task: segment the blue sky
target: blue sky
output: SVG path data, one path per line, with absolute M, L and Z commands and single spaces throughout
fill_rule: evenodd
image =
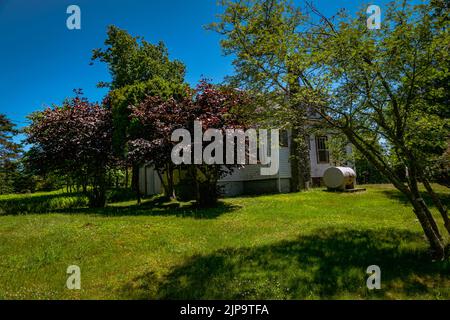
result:
M 231 57 L 223 57 L 219 43 L 221 37 L 214 32 L 205 30 L 203 26 L 215 20 L 215 15 L 221 11 L 215 0 L 131 0 L 125 1 L 109 0 L 0 0 L 0 34 L 2 43 L 0 53 L 0 113 L 4 113 L 20 127 L 26 125 L 26 116 L 33 111 L 42 109 L 53 103 L 59 104 L 65 98 L 71 96 L 73 88 L 82 88 L 86 96 L 93 101 L 101 101 L 107 90 L 95 87 L 99 81 L 106 81 L 110 78 L 105 65 L 99 63 L 89 66 L 92 49 L 102 47 L 108 25 L 113 24 L 133 34 L 142 36 L 148 41 L 154 43 L 161 40 L 165 42 L 171 57 L 183 61 L 187 67 L 187 81 L 193 85 L 202 77 L 210 78 L 215 82 L 221 81 L 226 74 L 232 74 Z M 354 0 L 314 0 L 319 9 L 327 13 L 335 12 L 337 8 L 346 7 L 353 13 L 364 1 Z M 77 4 L 81 9 L 81 30 L 68 30 L 66 26 L 67 8 L 71 4 Z M 384 0 L 377 0 L 376 4 L 386 3 Z

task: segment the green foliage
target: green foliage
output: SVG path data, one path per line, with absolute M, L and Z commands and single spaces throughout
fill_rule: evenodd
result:
M 126 188 L 115 188 L 108 191 L 107 196 L 108 203 L 115 203 L 129 201 L 135 199 L 136 196 L 132 189 Z
M 44 176 L 34 175 L 34 176 L 36 180 L 36 186 L 35 190 L 38 191 L 54 191 L 59 189 L 63 187 L 65 181 L 64 180 L 65 177 L 58 175 L 54 173 L 50 173 Z
M 19 170 L 21 169 L 17 170 L 15 175 L 13 185 L 14 189 L 14 193 L 27 193 L 34 192 L 36 191 L 38 187 L 37 183 L 38 179 L 39 178 L 30 172 L 25 171 L 27 170 Z
M 357 150 L 354 150 L 353 154 L 354 156 L 354 160 L 355 166 L 357 170 L 357 184 L 371 184 L 388 183 L 388 179 L 381 174 L 379 170 L 375 167 L 367 160 L 363 154 Z
M 235 56 L 233 63 L 235 67 L 235 75 L 228 79 L 234 86 L 241 86 L 263 92 L 281 91 L 285 93 L 289 90 L 289 85 L 295 77 L 289 57 L 299 49 L 299 35 L 295 32 L 305 19 L 300 9 L 295 7 L 291 1 L 285 0 L 278 1 L 264 0 L 236 1 L 228 0 L 223 0 L 219 2 L 224 8 L 223 13 L 219 15 L 219 21 L 210 24 L 210 28 L 226 37 L 220 42 L 225 54 Z
M 99 86 L 107 86 L 111 88 L 107 103 L 112 110 L 114 130 L 113 137 L 113 146 L 115 154 L 123 158 L 126 154 L 126 142 L 130 133 L 129 107 L 140 103 L 148 96 L 158 96 L 162 98 L 176 97 L 184 94 L 188 87 L 184 84 L 185 68 L 184 64 L 177 60 L 170 60 L 167 49 L 162 41 L 155 46 L 140 37 L 134 37 L 115 26 L 109 26 L 105 43 L 105 48 L 93 50 L 92 60 L 98 60 L 107 64 L 113 81 L 109 84 L 100 83 Z
M 0 166 L 3 167 L 6 162 L 10 162 L 18 157 L 21 150 L 21 146 L 13 141 L 13 137 L 19 132 L 15 127 L 15 126 L 4 114 L 0 114 Z
M 126 143 L 130 135 L 135 136 L 140 129 L 138 124 L 130 123 L 130 107 L 139 105 L 147 96 L 157 96 L 166 99 L 172 98 L 177 99 L 187 94 L 189 88 L 186 84 L 168 81 L 158 76 L 154 78 L 146 81 L 124 86 L 122 88 L 114 90 L 109 93 L 109 102 L 112 109 L 114 130 L 113 135 L 113 144 L 114 150 L 117 155 L 123 155 L 126 150 Z
M 4 195 L 0 196 L 0 215 L 16 215 L 42 213 L 48 213 L 57 210 L 69 209 L 85 207 L 88 205 L 88 201 L 87 197 L 80 194 L 66 194 L 59 191 L 49 193 L 39 193 L 24 195 L 10 194 L 12 195 Z
M 299 116 L 292 109 L 315 109 L 325 108 L 324 117 L 330 120 L 339 118 L 338 126 L 350 126 L 372 147 L 376 148 L 380 139 L 386 141 L 390 150 L 384 156 L 401 151 L 393 145 L 398 135 L 402 135 L 402 145 L 407 146 L 424 167 L 430 166 L 441 156 L 448 146 L 449 128 L 449 54 L 450 38 L 448 30 L 448 4 L 439 0 L 415 6 L 395 0 L 383 10 L 382 30 L 368 30 L 366 26 L 366 12 L 361 10 L 356 18 L 343 10 L 333 18 L 326 17 L 308 2 L 303 8 L 290 1 L 255 0 L 241 1 L 224 0 L 220 4 L 225 8 L 218 21 L 209 27 L 225 36 L 221 43 L 225 53 L 234 55 L 235 74 L 229 81 L 238 85 L 270 93 L 269 99 L 282 107 L 272 108 L 264 107 L 284 123 L 295 124 Z M 403 154 L 396 158 L 405 165 L 407 155 Z M 290 102 L 290 107 L 283 109 L 283 99 Z M 283 98 L 276 98 L 275 93 L 281 94 Z
M 443 111 L 443 101 L 448 100 L 443 79 L 448 77 L 449 54 L 447 48 L 450 42 L 449 34 L 447 30 L 448 22 L 433 15 L 433 6 L 429 4 L 415 6 L 393 2 L 384 11 L 383 28 L 377 31 L 367 29 L 365 25 L 365 12 L 361 12 L 356 19 L 344 13 L 340 14 L 336 20 L 311 31 L 319 35 L 313 38 L 307 38 L 302 42 L 311 49 L 310 68 L 317 67 L 317 73 L 308 81 L 321 84 L 313 89 L 323 96 L 328 95 L 322 106 L 325 114 L 335 121 L 334 125 L 353 131 L 367 149 L 375 147 L 380 139 L 386 141 L 386 154 L 377 153 L 382 157 L 390 156 L 404 166 L 420 165 L 422 171 L 446 150 L 449 133 L 448 118 Z M 303 98 L 308 94 L 305 89 Z
M 311 178 L 309 147 L 309 125 L 310 109 L 307 103 L 296 94 L 300 89 L 300 79 L 305 79 L 303 72 L 304 61 L 300 58 L 305 54 L 301 44 L 302 35 L 300 31 L 307 17 L 303 15 L 302 10 L 294 5 L 292 1 L 286 0 L 277 1 L 269 0 L 257 0 L 241 1 L 223 0 L 220 2 L 224 8 L 223 13 L 219 15 L 219 21 L 211 24 L 209 27 L 224 36 L 221 44 L 225 54 L 233 56 L 234 76 L 227 78 L 232 85 L 245 88 L 257 92 L 257 100 L 266 100 L 259 106 L 267 109 L 264 113 L 268 115 L 270 125 L 292 128 L 291 161 L 292 174 L 291 185 L 291 191 L 307 189 Z
M 450 221 L 447 211 L 428 183 L 430 179 L 427 169 L 447 147 L 447 140 L 450 135 L 448 123 L 448 108 L 449 48 L 450 42 L 449 21 L 445 2 L 440 0 L 414 4 L 399 0 L 393 1 L 384 7 L 382 29 L 370 30 L 367 26 L 366 10 L 362 10 L 355 16 L 343 10 L 332 17 L 328 17 L 315 8 L 311 2 L 305 2 L 307 15 L 302 16 L 302 9 L 291 2 L 266 0 L 232 1 L 226 0 L 224 13 L 220 17 L 220 22 L 211 26 L 226 37 L 222 44 L 226 53 L 234 53 L 238 81 L 248 84 L 254 81 L 260 89 L 284 91 L 293 109 L 310 111 L 301 113 L 303 117 L 320 115 L 320 119 L 332 128 L 340 130 L 361 154 L 402 192 L 407 196 L 437 257 L 442 258 L 445 254 L 444 244 L 438 228 L 426 205 L 421 200 L 417 186 L 418 180 L 423 181 L 439 210 L 445 223 L 446 229 L 450 234 Z M 407 180 L 397 172 L 399 167 L 403 168 L 400 172 L 408 171 Z M 380 149 L 380 142 L 385 145 Z
M 182 201 L 188 201 L 196 199 L 196 191 L 193 187 L 194 184 L 195 186 L 195 181 L 191 180 L 193 179 L 186 178 L 182 179 L 175 184 L 175 192 L 177 200 Z
M 450 188 L 450 142 L 446 151 L 439 157 L 437 157 L 436 161 L 427 168 L 430 175 L 434 181 L 449 188 Z
M 107 31 L 107 38 L 104 43 L 106 48 L 93 50 L 92 60 L 98 60 L 107 64 L 113 81 L 109 84 L 101 83 L 100 86 L 108 86 L 113 90 L 121 88 L 125 86 L 153 79 L 159 77 L 168 81 L 180 83 L 184 81 L 185 69 L 184 64 L 177 60 L 169 61 L 168 52 L 163 42 L 160 42 L 156 45 L 146 42 L 142 37 L 133 37 L 125 31 L 115 26 L 111 25 Z
M 15 127 L 15 126 L 4 114 L 0 114 L 0 182 L 1 180 L 0 189 L 0 194 L 10 193 L 15 190 L 14 184 L 17 176 L 18 175 L 16 162 L 20 155 L 21 151 L 21 146 L 13 141 L 14 136 L 19 132 Z

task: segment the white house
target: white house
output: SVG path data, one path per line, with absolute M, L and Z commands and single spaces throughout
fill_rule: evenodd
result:
M 224 196 L 235 196 L 244 194 L 287 193 L 290 191 L 291 173 L 290 148 L 291 140 L 290 132 L 285 131 L 280 134 L 279 169 L 278 174 L 271 176 L 264 176 L 260 174 L 260 165 L 245 165 L 244 167 L 235 169 L 232 173 L 228 175 L 218 182 Z M 330 163 L 330 152 L 327 148 L 328 135 L 318 136 L 311 134 L 309 140 L 310 154 L 311 184 L 317 186 L 322 184 L 322 179 L 325 171 L 332 166 Z M 161 182 L 156 171 L 151 166 L 145 166 L 140 168 L 140 175 L 139 180 L 141 193 L 147 195 L 155 195 L 163 192 Z M 351 154 L 351 147 L 349 144 L 346 149 L 347 154 Z M 350 163 L 346 165 L 352 166 Z

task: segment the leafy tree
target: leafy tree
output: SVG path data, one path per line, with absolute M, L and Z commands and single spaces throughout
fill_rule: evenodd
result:
M 419 89 L 424 101 L 419 106 L 422 113 L 427 115 L 426 119 L 421 120 L 416 123 L 416 129 L 411 137 L 415 140 L 414 144 L 426 162 L 425 167 L 426 167 L 425 174 L 429 180 L 433 180 L 444 185 L 449 184 L 448 179 L 450 172 L 450 164 L 448 156 L 448 151 L 450 147 L 449 141 L 450 119 L 450 73 L 447 68 L 442 67 L 450 65 L 450 56 L 447 50 L 439 54 L 440 58 L 433 63 L 441 63 L 441 66 L 437 66 L 437 72 L 431 73 L 426 77 L 421 78 L 417 88 Z M 432 0 L 429 6 L 432 18 L 430 22 L 434 28 L 447 28 L 447 30 L 443 30 L 448 36 L 448 29 L 450 4 L 448 1 Z M 444 45 L 449 45 L 449 41 L 448 37 L 443 37 Z M 424 141 L 423 136 L 429 137 Z M 426 187 L 430 190 L 425 180 Z M 432 122 L 432 126 L 428 125 Z
M 193 127 L 194 121 L 202 121 L 204 130 L 212 128 L 221 129 L 224 133 L 226 128 L 243 128 L 244 120 L 236 111 L 248 102 L 245 93 L 225 87 L 218 87 L 204 81 L 199 84 L 197 88 L 178 100 L 171 98 L 167 100 L 157 97 L 149 97 L 143 102 L 136 106 L 132 107 L 132 118 L 138 127 L 136 138 L 130 142 L 130 155 L 140 162 L 151 163 L 157 170 L 163 182 L 162 173 L 166 173 L 168 183 L 164 185 L 166 195 L 174 196 L 174 187 L 173 171 L 175 167 L 171 159 L 171 153 L 173 148 L 177 143 L 171 141 L 171 137 L 174 130 L 183 128 L 189 130 L 193 138 Z M 224 174 L 229 172 L 232 166 L 225 166 L 218 164 L 198 164 L 194 165 L 184 165 L 195 188 L 195 197 L 199 206 L 210 206 L 216 203 L 218 195 L 217 182 Z
M 444 245 L 438 226 L 426 204 L 419 193 L 418 182 L 422 181 L 442 216 L 446 229 L 450 233 L 450 223 L 446 209 L 430 185 L 426 172 L 430 152 L 424 151 L 425 148 L 442 148 L 448 135 L 444 118 L 426 112 L 429 103 L 422 91 L 422 85 L 439 75 L 445 76 L 448 71 L 448 54 L 445 48 L 449 43 L 449 35 L 445 27 L 448 23 L 432 14 L 433 10 L 431 5 L 410 6 L 404 3 L 391 3 L 384 11 L 384 28 L 377 32 L 373 32 L 365 27 L 365 16 L 362 12 L 358 18 L 352 18 L 343 13 L 338 18 L 336 23 L 329 21 L 310 30 L 319 35 L 309 42 L 311 68 L 316 67 L 318 77 L 306 84 L 304 93 L 314 90 L 316 101 L 311 101 L 319 113 L 334 127 L 341 129 L 347 137 L 371 162 L 382 173 L 409 199 L 436 256 L 440 258 L 444 256 Z M 406 184 L 395 169 L 396 162 L 389 161 L 394 157 L 407 171 Z M 376 147 L 375 138 L 385 140 L 390 158 Z M 440 91 L 439 82 L 433 81 L 433 88 Z M 321 87 L 312 85 L 320 81 Z
M 110 92 L 107 99 L 108 103 L 112 110 L 114 127 L 113 138 L 113 145 L 115 153 L 119 156 L 126 156 L 127 150 L 127 142 L 133 133 L 129 131 L 131 126 L 130 119 L 130 106 L 138 104 L 142 102 L 149 96 L 158 97 L 162 99 L 167 99 L 172 98 L 177 99 L 185 94 L 188 89 L 187 85 L 179 83 L 169 82 L 160 77 L 155 78 L 147 81 L 125 86 L 119 89 L 114 90 Z
M 133 37 L 125 31 L 115 26 L 111 25 L 107 31 L 107 38 L 104 43 L 106 48 L 93 49 L 92 60 L 98 60 L 107 64 L 112 78 L 111 83 L 101 82 L 98 86 L 108 87 L 113 90 L 159 77 L 170 82 L 180 83 L 184 81 L 185 67 L 181 62 L 176 60 L 170 62 L 167 49 L 162 41 L 155 45 L 146 41 L 141 37 Z
M 288 126 L 292 131 L 291 157 L 292 179 L 291 183 L 292 191 L 307 189 L 310 181 L 309 126 L 308 120 L 311 115 L 307 105 L 297 99 L 296 93 L 299 89 L 299 79 L 305 75 L 301 71 L 301 65 L 295 64 L 291 58 L 299 49 L 299 38 L 298 29 L 306 19 L 301 11 L 286 0 L 260 0 L 240 1 L 222 0 L 221 4 L 225 7 L 223 14 L 219 15 L 220 22 L 212 23 L 209 27 L 224 36 L 221 44 L 225 53 L 234 56 L 235 75 L 229 78 L 230 83 L 235 86 L 262 93 L 260 97 L 267 97 L 266 104 L 275 104 L 287 111 L 283 118 L 278 117 L 279 108 L 272 108 L 271 119 L 283 119 L 277 126 Z
M 448 134 L 445 117 L 427 112 L 427 108 L 433 107 L 422 88 L 432 88 L 436 94 L 445 92 L 445 80 L 448 76 L 448 49 L 450 38 L 448 32 L 448 20 L 438 13 L 440 1 L 413 6 L 403 1 L 393 2 L 383 10 L 383 27 L 379 30 L 369 30 L 366 25 L 367 16 L 363 10 L 355 18 L 342 11 L 334 17 L 326 17 L 308 2 L 303 17 L 299 9 L 284 1 L 254 0 L 237 3 L 226 1 L 226 10 L 218 29 L 224 32 L 227 37 L 223 44 L 226 50 L 232 50 L 242 34 L 256 34 L 247 45 L 253 44 L 256 40 L 271 44 L 275 59 L 258 60 L 253 53 L 240 50 L 236 64 L 240 74 L 251 76 L 257 80 L 262 77 L 266 82 L 284 89 L 280 79 L 286 79 L 283 83 L 289 83 L 289 70 L 295 70 L 297 87 L 292 94 L 299 107 L 304 105 L 313 110 L 331 127 L 340 130 L 347 138 L 410 202 L 429 242 L 434 256 L 439 259 L 445 256 L 445 244 L 435 220 L 419 191 L 418 182 L 422 181 L 443 218 L 446 229 L 450 233 L 450 224 L 447 211 L 433 190 L 426 174 L 429 152 L 425 152 L 420 146 L 444 148 Z M 396 169 L 400 163 L 407 173 L 406 182 Z M 275 54 L 278 50 L 287 50 L 283 62 Z M 287 65 L 278 72 L 272 66 L 283 63 Z M 436 110 L 443 111 L 442 104 L 435 99 Z M 379 149 L 380 140 L 386 145 L 385 149 Z M 289 30 L 287 38 L 279 36 Z M 261 13 L 254 18 L 254 10 Z
M 2 165 L 7 161 L 11 161 L 17 158 L 21 150 L 21 146 L 13 141 L 13 137 L 19 133 L 15 126 L 4 114 L 0 114 L 0 160 Z
M 225 86 L 216 86 L 205 81 L 201 81 L 197 87 L 192 98 L 185 104 L 187 113 L 186 121 L 183 126 L 190 131 L 193 138 L 194 134 L 193 121 L 202 121 L 203 131 L 211 128 L 218 129 L 225 135 L 225 129 L 245 129 L 247 124 L 245 116 L 240 111 L 250 103 L 249 98 L 246 92 Z M 197 203 L 201 206 L 207 207 L 216 205 L 217 199 L 220 193 L 217 184 L 218 180 L 228 174 L 240 164 L 208 164 L 204 163 L 200 165 L 192 165 L 188 168 L 191 178 L 194 183 Z M 209 143 L 204 142 L 202 149 Z
M 14 142 L 13 139 L 18 132 L 14 125 L 4 114 L 0 114 L 0 179 L 2 182 L 0 186 L 0 194 L 7 193 L 14 191 L 13 186 L 14 181 L 14 177 L 16 173 L 16 159 L 20 156 L 21 148 L 20 144 Z
M 161 41 L 156 46 L 146 41 L 141 37 L 133 37 L 125 31 L 115 26 L 108 26 L 107 37 L 104 43 L 106 48 L 93 50 L 92 60 L 106 63 L 112 78 L 110 83 L 101 82 L 98 86 L 107 87 L 111 89 L 107 99 L 112 111 L 114 128 L 113 139 L 114 153 L 125 160 L 128 152 L 127 146 L 130 124 L 129 118 L 130 114 L 129 106 L 139 104 L 148 96 L 170 97 L 183 94 L 186 89 L 184 82 L 185 66 L 179 60 L 170 60 L 167 49 Z M 132 163 L 133 171 L 132 183 L 133 187 L 138 194 L 138 201 L 140 200 L 139 193 L 138 172 L 139 168 L 136 163 Z
M 355 160 L 353 152 L 349 153 L 347 149 L 348 149 L 349 145 L 347 138 L 339 132 L 329 132 L 325 132 L 332 135 L 328 138 L 327 145 L 327 149 L 329 150 L 330 164 L 334 166 L 353 166 Z
M 39 177 L 35 175 L 33 171 L 27 166 L 26 156 L 21 156 L 15 163 L 15 170 L 14 174 L 13 183 L 14 193 L 31 193 L 36 191 L 38 187 L 38 183 Z
M 450 188 L 450 142 L 447 149 L 440 158 L 438 158 L 434 165 L 431 169 L 433 177 L 437 182 L 449 188 Z
M 105 205 L 106 197 L 106 186 L 105 175 L 108 167 L 114 165 L 114 159 L 112 155 L 112 119 L 110 110 L 89 102 L 84 98 L 79 96 L 66 100 L 62 106 L 56 106 L 30 115 L 31 124 L 26 130 L 28 135 L 27 142 L 33 145 L 28 155 L 30 163 L 43 174 L 57 172 L 61 175 L 66 175 L 75 180 L 81 180 L 85 187 L 84 191 L 89 193 L 91 207 L 101 207 Z M 88 184 L 92 186 L 91 190 L 86 188 Z
M 164 188 L 166 196 L 171 198 L 175 196 L 174 191 L 174 186 L 173 171 L 175 167 L 171 159 L 171 151 L 175 144 L 171 140 L 172 132 L 176 129 L 181 128 L 186 120 L 186 107 L 182 104 L 189 100 L 178 101 L 173 98 L 165 99 L 158 97 L 149 96 L 141 103 L 135 106 L 131 107 L 132 128 L 133 134 L 128 143 L 129 149 L 129 157 L 135 163 L 153 165 L 159 176 Z M 164 174 L 168 180 L 165 184 Z

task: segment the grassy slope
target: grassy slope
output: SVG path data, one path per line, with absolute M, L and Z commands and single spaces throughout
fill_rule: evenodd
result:
M 371 186 L 366 193 L 336 194 L 316 190 L 305 193 L 228 199 L 217 209 L 197 212 L 185 204 L 158 205 L 150 202 L 139 207 L 133 206 L 133 202 L 117 204 L 104 210 L 68 209 L 48 214 L 6 215 L 0 216 L 0 298 L 6 299 L 141 298 L 177 298 L 296 299 L 399 298 L 450 299 L 450 262 L 430 262 L 420 227 L 411 210 L 390 186 Z M 383 289 L 375 292 L 366 290 L 366 268 L 373 264 L 381 266 Z M 82 277 L 80 291 L 71 291 L 65 288 L 67 265 L 80 265 Z M 441 188 L 442 192 L 448 204 L 450 190 Z

